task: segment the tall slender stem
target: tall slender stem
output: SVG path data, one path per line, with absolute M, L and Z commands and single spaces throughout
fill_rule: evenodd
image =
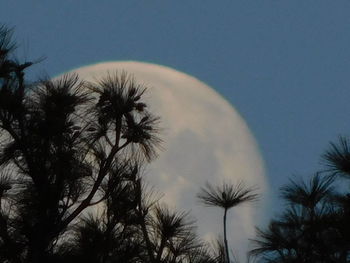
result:
M 227 213 L 228 209 L 226 208 L 225 207 L 223 219 L 224 233 L 224 241 L 226 257 L 226 262 L 228 263 L 230 262 L 229 258 L 229 254 L 227 238 L 227 234 L 226 221 Z

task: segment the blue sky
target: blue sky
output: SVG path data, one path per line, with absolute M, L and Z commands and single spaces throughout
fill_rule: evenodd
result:
M 320 168 L 320 155 L 327 149 L 329 141 L 335 141 L 340 134 L 350 135 L 350 110 L 349 96 L 350 64 L 350 0 L 333 1 L 325 0 L 223 0 L 219 1 L 207 0 L 129 0 L 125 1 L 99 0 L 75 0 L 51 1 L 29 0 L 0 0 L 0 22 L 15 28 L 15 36 L 19 44 L 18 54 L 20 58 L 31 59 L 46 57 L 44 61 L 29 70 L 32 77 L 46 73 L 52 76 L 80 66 L 103 61 L 120 60 L 137 60 L 166 65 L 194 76 L 212 87 L 230 102 L 247 122 L 257 141 L 264 158 L 273 196 L 277 197 L 277 189 L 288 181 L 288 177 L 295 175 L 307 176 Z

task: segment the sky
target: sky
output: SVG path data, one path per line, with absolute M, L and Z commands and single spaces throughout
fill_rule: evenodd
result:
M 265 194 L 273 200 L 272 213 L 276 213 L 281 205 L 277 190 L 293 176 L 308 176 L 323 168 L 320 156 L 339 135 L 350 135 L 349 104 L 350 56 L 350 0 L 331 0 L 223 0 L 219 1 L 207 0 L 128 0 L 123 1 L 99 0 L 75 0 L 51 1 L 29 0 L 0 0 L 0 22 L 14 28 L 14 35 L 19 47 L 17 53 L 19 58 L 28 60 L 45 59 L 30 69 L 29 74 L 32 78 L 46 74 L 54 76 L 74 68 L 103 61 L 124 60 L 134 60 L 155 63 L 171 67 L 191 75 L 206 83 L 229 101 L 245 120 L 256 139 L 264 160 L 271 191 Z

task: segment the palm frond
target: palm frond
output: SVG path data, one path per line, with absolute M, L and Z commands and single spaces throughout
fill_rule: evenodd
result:
M 281 197 L 291 204 L 297 204 L 301 205 L 305 207 L 312 208 L 314 207 L 321 201 L 325 198 L 331 195 L 333 191 L 332 182 L 333 184 L 333 178 L 324 176 L 323 178 L 318 172 L 310 180 L 308 184 L 304 181 L 291 180 L 289 184 L 281 188 Z
M 242 181 L 239 181 L 236 185 L 224 183 L 220 186 L 215 187 L 208 183 L 207 183 L 205 187 L 202 187 L 200 193 L 196 196 L 202 203 L 208 206 L 214 206 L 221 207 L 227 209 L 231 208 L 246 202 L 252 202 L 258 200 L 258 195 L 256 192 L 255 194 L 256 188 L 252 187 L 246 187 Z
M 162 141 L 158 135 L 161 130 L 159 127 L 160 118 L 145 112 L 141 114 L 142 118 L 138 117 L 138 122 L 134 116 L 129 114 L 126 115 L 125 122 L 122 129 L 122 138 L 130 142 L 128 149 L 133 157 L 139 159 L 144 159 L 149 162 L 156 158 L 158 155 L 158 150 L 162 149 L 161 145 Z
M 163 205 L 157 205 L 154 210 L 154 228 L 158 235 L 167 240 L 172 238 L 176 238 L 185 237 L 188 233 L 193 227 L 192 222 L 188 220 L 188 213 L 182 212 L 174 212 L 170 210 L 167 206 Z
M 330 143 L 330 149 L 325 152 L 325 154 L 323 154 L 322 158 L 325 163 L 325 164 L 328 169 L 328 171 L 332 172 L 336 174 L 344 175 L 349 177 L 350 175 L 350 143 L 348 138 L 346 137 L 340 136 L 339 139 L 338 143 Z
M 157 151 L 161 149 L 161 145 L 162 141 L 158 135 L 160 131 L 159 124 L 159 117 L 154 116 L 146 110 L 147 106 L 141 99 L 147 88 L 137 83 L 132 75 L 129 75 L 125 72 L 117 72 L 114 74 L 109 74 L 104 78 L 96 83 L 90 83 L 89 88 L 98 95 L 98 101 L 95 108 L 95 116 L 98 122 L 89 127 L 95 131 L 91 133 L 97 138 L 104 137 L 108 143 L 113 144 L 117 141 L 107 132 L 112 128 L 120 132 L 121 138 L 127 146 L 122 153 L 137 158 L 143 158 L 147 161 L 150 161 L 157 157 Z
M 96 112 L 98 115 L 100 123 L 110 122 L 123 115 L 124 114 L 129 113 L 135 109 L 141 109 L 139 105 L 141 97 L 147 89 L 142 85 L 136 83 L 134 77 L 131 75 L 129 75 L 125 72 L 116 72 L 113 74 L 109 74 L 105 77 L 100 80 L 96 83 L 90 83 L 89 87 L 91 91 L 92 91 L 98 94 L 99 98 L 98 102 L 96 106 Z

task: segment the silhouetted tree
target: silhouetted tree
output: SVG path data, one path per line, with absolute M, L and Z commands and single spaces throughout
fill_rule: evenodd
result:
M 228 210 L 239 205 L 243 203 L 248 202 L 257 201 L 258 195 L 254 193 L 255 189 L 250 187 L 246 187 L 242 182 L 237 183 L 239 184 L 234 185 L 225 183 L 221 186 L 217 187 L 214 187 L 208 183 L 202 188 L 200 192 L 197 196 L 202 203 L 208 206 L 220 207 L 224 209 L 223 221 L 224 237 L 225 258 L 225 262 L 229 263 L 230 261 L 229 251 L 227 239 L 227 228 L 226 224 L 227 218 L 227 214 Z
M 1 206 L 1 257 L 6 261 L 47 262 L 67 236 L 71 226 L 80 219 L 83 212 L 99 204 L 108 206 L 104 221 L 92 232 L 94 224 L 86 219 L 83 224 L 86 228 L 81 226 L 76 229 L 82 242 L 88 230 L 92 236 L 87 239 L 98 237 L 98 231 L 104 234 L 103 238 L 112 240 L 100 244 L 113 244 L 113 238 L 118 237 L 115 228 L 124 219 L 126 226 L 140 224 L 136 221 L 132 224 L 123 217 L 138 206 L 137 191 L 127 192 L 137 182 L 137 172 L 131 163 L 141 163 L 151 161 L 156 155 L 156 149 L 160 142 L 157 136 L 157 125 L 158 119 L 149 113 L 141 99 L 145 89 L 125 73 L 108 76 L 97 83 L 87 83 L 82 81 L 75 75 L 68 75 L 56 80 L 43 80 L 29 85 L 24 79 L 24 71 L 31 63 L 20 64 L 10 56 L 14 46 L 11 41 L 11 32 L 2 26 L 0 33 L 0 85 L 0 118 L 1 140 L 0 165 L 2 170 L 0 190 Z M 126 235 L 134 240 L 137 231 L 128 226 Z M 97 262 L 107 262 L 102 255 Z M 104 245 L 104 251 L 110 250 Z M 120 209 L 117 214 L 113 209 Z M 136 246 L 137 242 L 131 245 Z
M 159 118 L 151 114 L 142 99 L 146 89 L 126 73 L 115 73 L 95 82 L 85 82 L 73 73 L 53 80 L 45 79 L 30 83 L 25 78 L 25 71 L 33 62 L 20 62 L 12 55 L 16 45 L 11 40 L 11 31 L 2 25 L 0 29 L 0 262 L 9 263 L 67 262 L 72 263 L 150 262 L 155 263 L 222 263 L 229 260 L 226 229 L 226 214 L 229 209 L 243 202 L 256 200 L 257 195 L 241 184 L 234 186 L 224 184 L 222 188 L 215 189 L 208 185 L 199 196 L 207 204 L 224 208 L 224 241 L 210 247 L 196 235 L 194 223 L 187 213 L 173 211 L 159 201 L 159 196 L 145 184 L 141 172 L 146 164 L 155 158 L 161 143 L 159 136 Z
M 315 174 L 308 183 L 301 181 L 297 181 L 293 180 L 281 189 L 281 196 L 287 203 L 287 207 L 281 215 L 271 221 L 267 229 L 257 229 L 257 237 L 254 241 L 255 247 L 250 254 L 260 259 L 260 262 L 296 262 L 300 263 L 305 262 L 335 262 L 350 262 L 350 229 L 349 225 L 350 219 L 350 196 L 349 191 L 336 190 L 340 183 L 344 185 L 344 178 L 349 178 L 350 157 L 349 144 L 347 138 L 341 137 L 338 144 L 332 143 L 330 149 L 322 156 L 327 168 L 326 172 Z

